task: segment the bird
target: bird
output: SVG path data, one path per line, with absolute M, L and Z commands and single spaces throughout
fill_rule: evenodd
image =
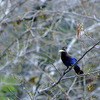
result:
M 67 67 L 67 70 L 69 67 L 74 65 L 74 69 L 77 74 L 79 75 L 85 73 L 80 68 L 79 66 L 78 63 L 76 63 L 77 62 L 77 59 L 69 54 L 67 53 L 66 49 L 67 50 L 67 47 L 65 46 L 64 47 L 63 46 L 61 50 L 58 51 L 61 52 L 61 59 L 63 63 Z M 76 64 L 75 63 L 76 63 Z M 74 64 L 75 64 L 75 65 Z

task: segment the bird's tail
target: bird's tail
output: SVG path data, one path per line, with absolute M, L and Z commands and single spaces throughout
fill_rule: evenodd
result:
M 84 73 L 77 64 L 74 68 L 75 72 L 79 75 L 79 74 L 83 74 Z

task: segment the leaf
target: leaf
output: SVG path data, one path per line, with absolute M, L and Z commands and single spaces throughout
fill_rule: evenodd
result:
M 89 92 L 92 92 L 93 90 L 94 85 L 90 83 L 90 85 L 89 83 L 87 87 Z
M 86 33 L 85 31 L 85 34 L 91 37 L 93 37 L 91 33 L 87 31 Z
M 83 29 L 83 24 L 81 22 L 80 24 L 76 24 L 76 31 L 77 37 L 80 41 L 81 36 L 81 32 Z
M 29 79 L 29 83 L 30 82 L 34 84 L 36 83 L 37 76 L 33 76 Z

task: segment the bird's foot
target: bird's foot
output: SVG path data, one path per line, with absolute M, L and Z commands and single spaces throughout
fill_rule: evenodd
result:
M 64 74 L 65 74 L 71 70 L 73 68 L 71 67 L 67 68 L 64 72 Z

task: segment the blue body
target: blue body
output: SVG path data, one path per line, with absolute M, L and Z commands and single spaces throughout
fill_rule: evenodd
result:
M 80 69 L 80 67 L 78 66 L 78 64 L 75 64 L 77 61 L 74 57 L 71 56 L 66 52 L 67 47 L 62 47 L 62 50 L 59 51 L 61 52 L 61 58 L 63 63 L 64 63 L 65 66 L 68 68 L 69 68 L 69 66 L 71 66 L 74 65 L 74 69 L 77 74 L 83 74 L 83 71 Z M 74 64 L 75 64 L 75 65 Z
M 68 67 L 71 66 L 76 63 L 77 60 L 73 57 L 71 56 L 70 55 L 67 59 L 63 58 L 65 59 L 62 58 L 63 63 Z M 75 65 L 78 66 L 78 64 Z
M 66 52 L 63 52 L 61 53 L 61 59 L 62 59 L 62 61 L 66 67 L 69 68 L 69 66 L 71 66 L 74 65 L 74 69 L 77 74 L 83 74 L 83 71 L 82 70 L 80 70 L 80 67 L 78 66 L 78 64 L 75 64 L 78 61 L 73 57 L 69 55 Z M 75 65 L 74 64 L 75 64 Z

